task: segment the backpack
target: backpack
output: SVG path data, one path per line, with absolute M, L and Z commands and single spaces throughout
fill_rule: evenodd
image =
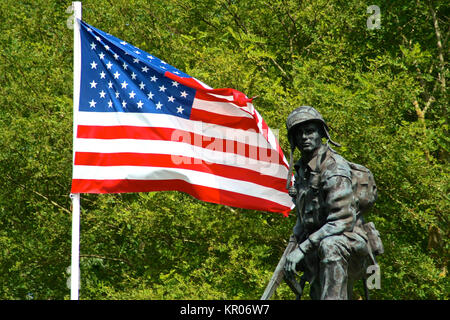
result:
M 352 175 L 352 186 L 358 210 L 358 215 L 362 215 L 372 207 L 377 198 L 377 189 L 373 175 L 369 169 L 361 165 L 354 163 L 348 161 Z M 368 237 L 368 245 L 370 249 L 370 255 L 374 263 L 377 264 L 377 263 L 373 255 L 377 256 L 384 253 L 384 248 L 381 240 L 380 235 L 373 222 L 369 222 L 362 225 L 362 226 Z
M 372 207 L 375 202 L 377 198 L 377 189 L 374 177 L 370 170 L 364 166 L 359 164 L 354 163 L 347 161 L 350 167 L 352 176 L 352 184 L 353 192 L 355 196 L 358 210 L 358 214 L 361 215 L 366 212 Z

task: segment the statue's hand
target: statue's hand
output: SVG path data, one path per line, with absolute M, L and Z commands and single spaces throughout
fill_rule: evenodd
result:
M 291 252 L 286 258 L 286 262 L 284 268 L 287 276 L 293 276 L 296 272 L 296 267 L 299 262 L 304 258 L 304 253 L 298 248 L 297 248 Z
M 291 186 L 288 190 L 289 195 L 293 198 L 295 198 L 297 195 L 297 191 L 295 187 L 293 186 Z

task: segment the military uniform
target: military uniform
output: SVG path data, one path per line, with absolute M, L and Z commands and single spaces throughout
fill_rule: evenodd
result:
M 311 299 L 348 299 L 354 280 L 363 276 L 362 272 L 366 269 L 368 253 L 366 234 L 362 227 L 362 217 L 357 216 L 357 210 L 352 188 L 351 170 L 346 160 L 326 145 L 322 145 L 317 151 L 314 157 L 307 163 L 303 163 L 301 158 L 295 165 L 295 188 L 298 194 L 292 199 L 296 204 L 297 222 L 294 228 L 294 234 L 297 238 L 300 250 L 305 254 L 305 258 L 300 264 L 300 269 L 305 272 L 306 279 L 311 285 Z
M 310 294 L 312 299 L 351 299 L 353 281 L 363 276 L 369 262 L 369 257 L 373 258 L 372 254 L 368 247 L 368 238 L 363 225 L 363 220 L 360 210 L 360 198 L 355 196 L 356 185 L 352 185 L 352 171 L 348 162 L 327 144 L 340 145 L 330 139 L 327 125 L 318 111 L 308 106 L 303 106 L 294 110 L 287 119 L 288 138 L 291 146 L 290 161 L 290 172 L 288 177 L 287 186 L 296 206 L 297 222 L 294 228 L 294 233 L 298 242 L 298 247 L 303 255 L 296 267 L 304 272 L 304 276 L 311 286 Z M 303 157 L 293 166 L 293 152 L 299 142 L 295 136 L 299 128 L 305 128 L 307 123 L 312 121 L 319 123 L 322 131 L 321 137 L 328 139 L 326 144 L 319 143 L 305 161 Z M 294 169 L 295 180 L 293 193 L 291 183 L 292 169 Z M 288 271 L 292 268 L 289 261 Z

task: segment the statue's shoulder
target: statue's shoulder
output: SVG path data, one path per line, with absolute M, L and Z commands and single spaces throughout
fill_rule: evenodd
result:
M 341 176 L 349 178 L 351 181 L 351 169 L 347 160 L 336 152 L 336 151 L 329 147 L 325 154 L 325 158 L 321 166 L 322 170 L 321 174 L 323 179 L 328 179 L 334 176 Z

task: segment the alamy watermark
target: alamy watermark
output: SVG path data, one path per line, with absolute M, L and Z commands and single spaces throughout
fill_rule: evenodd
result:
M 371 265 L 366 269 L 366 273 L 371 275 L 367 277 L 366 282 L 366 286 L 369 290 L 376 289 L 381 289 L 381 275 L 380 268 L 378 264 L 374 264 L 376 265 Z
M 238 167 L 245 166 L 249 169 L 253 167 L 263 174 L 271 175 L 277 173 L 283 165 L 280 155 L 268 141 L 267 137 L 272 136 L 274 141 L 277 141 L 279 129 L 263 129 L 261 133 L 251 128 L 244 130 L 224 128 L 224 127 L 212 125 L 197 121 L 189 131 L 179 130 L 173 130 L 169 141 L 179 143 L 184 143 L 185 147 L 177 150 L 185 150 L 176 154 L 172 154 L 171 159 L 174 165 L 208 164 L 215 163 L 220 164 L 233 165 Z
M 71 289 L 71 266 L 70 266 L 66 268 L 66 272 L 68 276 L 66 281 L 66 285 L 68 289 Z M 79 289 L 81 288 L 80 275 L 80 269 L 78 269 L 78 283 Z
M 66 13 L 71 14 L 67 19 L 66 22 L 67 28 L 73 30 L 74 26 L 74 10 L 73 5 L 69 5 L 66 10 Z
M 366 25 L 369 30 L 378 29 L 382 28 L 381 27 L 381 11 L 379 6 L 375 5 L 371 5 L 367 7 L 367 14 L 371 14 L 368 18 L 366 22 Z

